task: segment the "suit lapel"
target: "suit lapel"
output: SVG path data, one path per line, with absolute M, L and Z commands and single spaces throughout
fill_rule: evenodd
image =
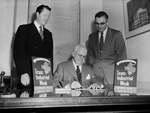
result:
M 88 70 L 87 65 L 86 67 L 83 63 L 82 70 L 82 85 L 83 87 L 87 87 L 91 85 L 91 73 L 89 72 L 92 72 Z
M 104 53 L 102 54 L 105 54 L 105 51 L 106 47 L 109 47 L 109 45 L 112 39 L 112 33 L 110 28 L 108 28 L 106 35 L 104 46 L 103 51 L 104 49 Z
M 70 60 L 68 65 L 69 67 L 69 71 L 73 74 L 71 74 L 73 78 L 77 81 L 78 81 L 77 74 L 76 76 L 76 71 L 73 63 L 71 59 L 71 62 Z
M 94 43 L 93 44 L 95 48 L 95 51 L 100 51 L 99 46 L 99 35 L 97 30 L 95 33 L 95 36 L 93 37 L 94 39 Z M 96 52 L 96 55 L 99 56 L 100 56 L 100 52 Z M 96 37 L 96 38 L 95 39 L 95 37 Z
M 34 35 L 35 34 L 35 37 L 38 38 L 38 40 L 40 40 L 41 41 L 42 39 L 41 36 L 38 30 L 36 27 L 34 23 L 32 23 L 32 30 Z M 37 39 L 36 40 L 37 40 Z
M 36 27 L 34 23 L 30 24 L 32 25 L 32 30 L 37 36 L 39 34 L 40 37 L 40 35 Z
M 82 66 L 82 80 L 84 81 L 85 80 L 85 76 L 87 72 L 86 68 L 83 64 Z

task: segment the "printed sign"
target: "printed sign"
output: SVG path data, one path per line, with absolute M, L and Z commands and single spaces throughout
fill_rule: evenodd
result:
M 34 86 L 34 94 L 39 94 L 47 92 L 51 92 L 53 91 L 52 80 L 52 72 L 51 63 L 50 59 L 46 58 L 32 57 L 33 74 Z
M 114 86 L 114 91 L 116 95 L 135 95 L 137 92 L 136 83 L 137 85 L 137 59 L 132 59 L 128 60 L 122 60 L 116 63 L 115 73 Z

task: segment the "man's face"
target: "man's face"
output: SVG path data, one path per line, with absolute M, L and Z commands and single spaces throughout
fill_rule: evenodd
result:
M 107 20 L 103 15 L 102 17 L 98 18 L 100 17 L 96 17 L 95 20 L 95 24 L 97 28 L 97 30 L 101 32 L 105 30 L 107 27 L 107 23 L 108 25 Z
M 77 65 L 82 65 L 84 63 L 86 56 L 87 52 L 88 51 L 84 48 L 81 49 L 77 51 L 74 51 L 73 54 L 74 60 Z
M 42 12 L 39 14 L 38 12 L 36 13 L 37 17 L 37 19 L 36 19 L 39 24 L 43 26 L 46 25 L 50 17 L 51 13 L 50 11 L 45 8 L 44 8 Z

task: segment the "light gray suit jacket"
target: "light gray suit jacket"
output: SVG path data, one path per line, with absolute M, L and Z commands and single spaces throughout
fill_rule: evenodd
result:
M 89 35 L 88 46 L 88 50 L 87 63 L 88 63 L 94 67 L 95 73 L 99 76 L 101 76 L 100 73 L 101 75 L 100 71 L 103 71 L 107 79 L 110 83 L 111 84 L 113 84 L 114 67 L 114 63 L 120 60 L 127 59 L 126 50 L 125 42 L 123 38 L 122 33 L 119 31 L 108 27 L 107 33 L 106 34 L 105 41 L 102 54 L 100 52 L 99 46 L 99 42 L 98 31 L 96 31 L 92 33 Z
M 57 68 L 54 74 L 53 81 L 54 87 L 63 87 L 67 85 L 68 83 L 72 83 L 74 81 L 78 81 L 79 83 L 78 77 L 77 77 L 75 68 L 73 64 L 72 60 L 70 61 L 63 62 L 59 64 L 58 64 Z M 93 68 L 87 65 L 83 64 L 82 67 L 82 81 L 81 85 L 84 87 L 87 87 L 91 85 L 92 83 L 99 82 L 98 79 L 94 78 L 96 77 L 94 72 Z

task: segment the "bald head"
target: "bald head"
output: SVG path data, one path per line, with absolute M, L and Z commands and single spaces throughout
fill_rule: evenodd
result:
M 76 45 L 74 49 L 74 51 L 78 52 L 82 50 L 82 51 L 86 51 L 87 53 L 87 50 L 85 46 L 81 45 Z
M 81 45 L 76 45 L 72 54 L 73 57 L 76 64 L 78 65 L 82 65 L 84 62 L 87 54 L 87 50 L 85 46 Z

